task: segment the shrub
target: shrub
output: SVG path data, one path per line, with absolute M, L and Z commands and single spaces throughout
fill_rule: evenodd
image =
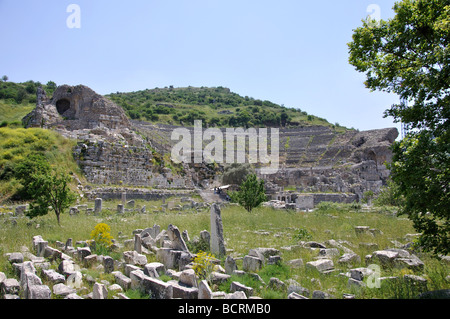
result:
M 299 241 L 308 241 L 312 239 L 312 235 L 305 229 L 302 228 L 297 231 L 297 234 L 294 235 L 294 240 Z
M 213 271 L 214 265 L 213 260 L 214 262 L 215 258 L 211 253 L 203 252 L 199 252 L 195 258 L 194 259 L 193 264 L 194 264 L 192 269 L 193 269 L 200 280 L 208 279 L 210 275 Z
M 244 181 L 247 176 L 248 175 L 254 173 L 254 170 L 251 165 L 247 163 L 243 164 L 238 163 L 234 163 L 224 168 L 224 172 L 222 178 L 222 183 L 225 184 L 232 184 L 239 185 Z
M 93 230 L 90 235 L 91 240 L 94 240 L 96 244 L 96 248 L 98 245 L 106 247 L 110 247 L 113 244 L 112 241 L 113 238 L 110 233 L 111 231 L 111 227 L 104 223 L 98 223 Z

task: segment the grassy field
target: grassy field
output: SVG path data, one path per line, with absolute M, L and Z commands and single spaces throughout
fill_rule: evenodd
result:
M 17 123 L 20 127 L 22 118 L 30 112 L 35 108 L 35 104 L 30 103 L 24 104 L 19 104 L 9 103 L 4 100 L 0 100 L 0 123 L 6 124 L 7 123 Z
M 393 240 L 406 244 L 405 235 L 415 233 L 410 221 L 403 217 L 396 217 L 390 209 L 380 209 L 370 212 L 353 211 L 349 204 L 331 209 L 307 213 L 276 210 L 269 208 L 259 208 L 250 213 L 238 206 L 228 206 L 222 210 L 226 246 L 230 254 L 237 259 L 238 267 L 242 270 L 242 261 L 240 257 L 246 256 L 251 248 L 272 247 L 280 250 L 283 260 L 280 265 L 265 266 L 258 273 L 267 284 L 271 277 L 276 277 L 285 282 L 290 279 L 297 281 L 302 287 L 309 289 L 311 293 L 315 290 L 325 291 L 337 298 L 342 298 L 344 293 L 352 293 L 358 298 L 415 298 L 419 292 L 403 285 L 381 289 L 373 288 L 355 289 L 347 286 L 348 278 L 337 274 L 349 270 L 337 264 L 337 257 L 333 259 L 338 270 L 334 273 L 325 275 L 310 271 L 303 267 L 295 269 L 287 266 L 286 261 L 302 258 L 305 263 L 313 260 L 317 253 L 306 249 L 286 250 L 285 247 L 298 244 L 299 240 L 325 242 L 330 239 L 346 241 L 344 245 L 351 249 L 361 257 L 361 263 L 352 267 L 366 267 L 364 257 L 376 250 L 360 247 L 358 243 L 369 243 L 378 244 L 378 249 L 393 248 Z M 49 215 L 35 219 L 31 226 L 26 218 L 18 219 L 17 226 L 12 226 L 4 217 L 0 224 L 0 271 L 8 273 L 12 271 L 4 253 L 18 251 L 24 246 L 31 250 L 32 236 L 40 235 L 52 245 L 56 241 L 64 242 L 71 237 L 74 242 L 89 239 L 90 233 L 98 223 L 103 222 L 111 226 L 111 235 L 117 239 L 120 235 L 131 239 L 133 230 L 146 228 L 157 224 L 166 230 L 169 224 L 175 224 L 181 231 L 188 230 L 191 240 L 203 230 L 209 230 L 209 210 L 177 212 L 155 212 L 162 202 L 147 202 L 137 201 L 137 206 L 147 205 L 148 214 L 127 213 L 119 216 L 115 214 L 115 208 L 118 202 L 104 200 L 104 209 L 100 216 L 87 216 L 83 214 L 76 216 L 62 215 L 62 227 L 57 226 L 55 215 Z M 414 274 L 428 278 L 428 290 L 449 289 L 450 285 L 445 278 L 449 276 L 449 265 L 427 254 L 417 254 L 425 264 L 424 271 L 415 272 L 405 269 L 382 269 L 381 276 L 402 276 L 406 274 Z M 227 291 L 232 280 L 239 281 L 254 288 L 254 294 L 264 298 L 287 298 L 287 289 L 276 290 L 263 285 L 250 276 L 238 277 L 233 276 L 229 282 L 213 289 Z M 354 226 L 368 226 L 380 230 L 383 234 L 378 236 L 356 235 Z M 94 269 L 88 269 L 83 272 L 102 279 L 114 280 Z M 129 295 L 137 298 L 143 296 L 130 291 Z M 149 262 L 156 261 L 156 256 L 148 255 Z M 121 256 L 123 249 L 114 256 Z M 3 207 L 2 212 L 8 211 Z M 93 208 L 93 203 L 88 204 Z
M 72 174 L 76 174 L 80 179 L 84 180 L 80 169 L 74 159 L 72 153 L 73 148 L 75 145 L 76 141 L 67 139 L 52 131 L 38 128 L 34 128 L 26 129 L 22 128 L 0 127 L 0 202 L 11 199 L 21 186 L 19 182 L 14 175 L 15 166 L 31 154 L 42 154 L 52 167 L 61 169 L 65 172 Z

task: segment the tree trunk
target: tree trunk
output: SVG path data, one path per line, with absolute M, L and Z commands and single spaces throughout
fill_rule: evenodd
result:
M 60 212 L 55 210 L 55 212 L 57 220 L 59 226 L 61 226 L 60 221 Z

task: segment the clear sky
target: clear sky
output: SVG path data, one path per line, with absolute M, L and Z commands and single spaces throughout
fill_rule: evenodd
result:
M 0 33 L 0 76 L 7 75 L 12 82 L 32 80 L 44 83 L 51 80 L 59 84 L 85 84 L 100 94 L 134 91 L 172 85 L 176 87 L 195 86 L 224 86 L 241 95 L 274 102 L 303 110 L 332 122 L 362 130 L 399 126 L 391 118 L 383 119 L 383 112 L 399 100 L 396 95 L 369 91 L 363 84 L 365 77 L 348 64 L 348 44 L 351 40 L 352 30 L 361 25 L 361 20 L 371 13 L 379 13 L 383 20 L 393 16 L 394 0 L 318 0 L 314 1 L 288 0 L 267 1 L 263 0 L 133 0 L 127 1 L 83 0 L 0 0 L 0 19 L 2 27 Z M 80 28 L 69 28 L 66 21 L 72 13 L 66 10 L 71 3 L 80 7 Z M 380 11 L 367 10 L 374 3 Z

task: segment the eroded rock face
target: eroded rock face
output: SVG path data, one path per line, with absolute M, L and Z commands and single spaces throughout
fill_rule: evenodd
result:
M 128 128 L 131 127 L 130 123 L 123 109 L 115 104 L 111 101 L 98 94 L 91 89 L 82 85 L 74 86 L 62 85 L 56 89 L 51 99 L 47 98 L 45 91 L 39 88 L 37 92 L 37 107 L 23 119 L 25 127 L 41 127 L 48 128 L 55 127 L 60 125 L 69 130 L 75 130 L 101 128 L 116 129 Z

